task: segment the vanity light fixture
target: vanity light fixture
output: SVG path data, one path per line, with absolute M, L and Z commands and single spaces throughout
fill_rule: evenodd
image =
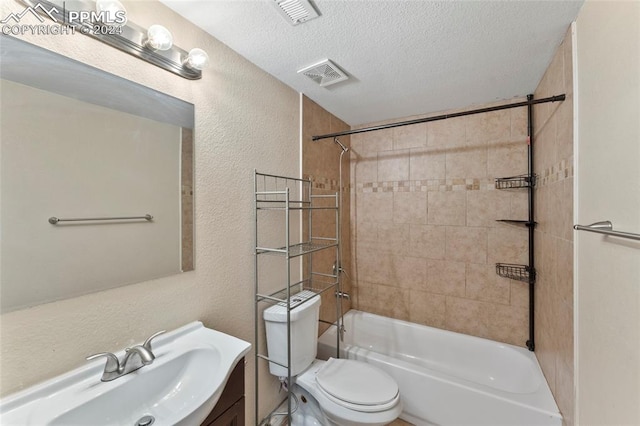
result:
M 187 79 L 195 80 L 202 78 L 202 69 L 206 67 L 209 62 L 209 58 L 205 51 L 199 48 L 194 48 L 187 51 L 173 44 L 173 37 L 170 31 L 162 25 L 152 25 L 146 29 L 128 20 L 126 10 L 119 0 L 77 0 L 73 2 L 73 9 L 69 8 L 69 4 L 64 0 L 18 0 L 22 3 L 41 13 L 41 17 L 53 19 L 57 24 L 73 27 L 75 31 L 92 37 L 125 52 Z M 40 12 L 44 9 L 49 12 Z

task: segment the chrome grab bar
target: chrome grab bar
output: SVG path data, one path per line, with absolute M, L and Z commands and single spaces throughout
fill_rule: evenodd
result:
M 615 231 L 614 232 L 612 223 L 609 221 L 599 221 L 586 226 L 580 225 L 574 225 L 574 230 L 580 230 L 598 233 L 613 236 L 630 239 L 636 240 L 640 240 L 640 234 L 631 233 L 627 232 Z
M 121 220 L 127 220 L 144 219 L 150 222 L 153 218 L 153 215 L 147 214 L 143 216 L 125 217 L 114 217 L 92 218 L 69 218 L 65 219 L 54 217 L 49 217 L 48 222 L 54 225 L 58 224 L 59 222 L 80 221 L 98 221 Z

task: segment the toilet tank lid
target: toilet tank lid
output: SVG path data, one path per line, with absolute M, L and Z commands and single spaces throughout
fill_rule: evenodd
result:
M 299 318 L 310 314 L 313 309 L 317 309 L 321 302 L 320 295 L 310 290 L 304 290 L 295 294 L 290 297 L 290 306 L 291 310 L 290 315 L 290 320 L 295 321 Z M 279 322 L 287 322 L 287 308 L 286 303 L 281 302 L 264 310 L 263 316 L 266 321 Z

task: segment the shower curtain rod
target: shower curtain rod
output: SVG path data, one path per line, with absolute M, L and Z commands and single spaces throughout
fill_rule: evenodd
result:
M 501 105 L 473 110 L 441 115 L 437 116 L 418 119 L 400 122 L 347 131 L 315 136 L 311 136 L 313 141 L 341 136 L 356 134 L 404 126 L 423 123 L 476 114 L 520 107 L 551 102 L 564 101 L 566 97 L 565 94 L 558 95 L 534 100 L 529 100 L 521 102 Z

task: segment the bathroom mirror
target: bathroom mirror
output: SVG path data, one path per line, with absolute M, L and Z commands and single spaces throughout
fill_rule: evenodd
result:
M 193 148 L 194 108 L 191 104 L 3 34 L 0 38 L 0 130 L 0 309 L 4 312 L 193 270 Z

